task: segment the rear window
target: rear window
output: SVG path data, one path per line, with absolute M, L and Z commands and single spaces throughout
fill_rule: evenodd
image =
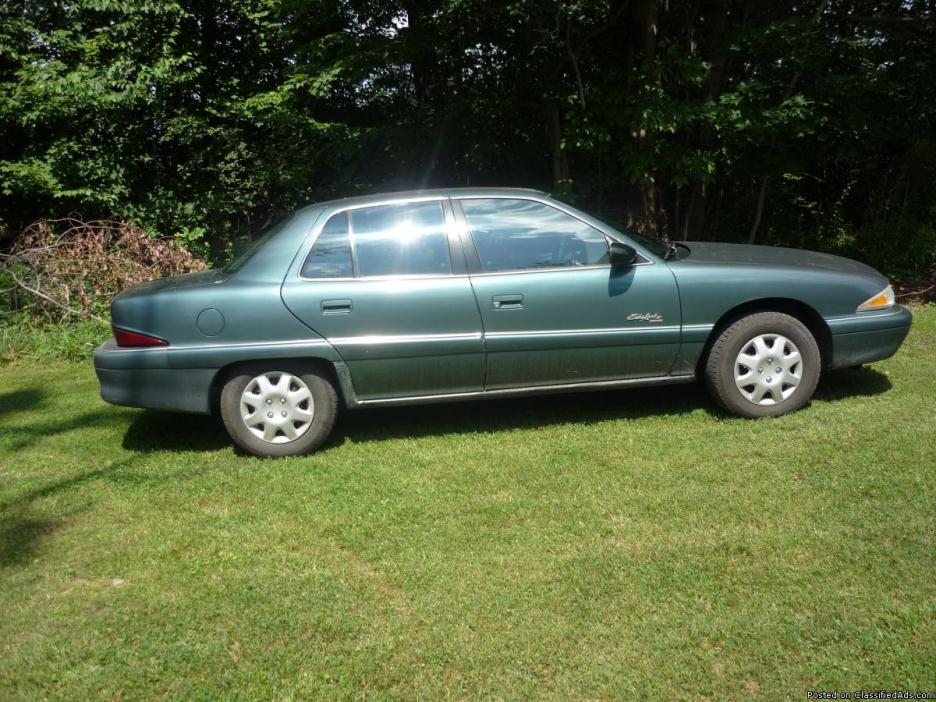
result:
M 234 273 L 241 269 L 270 239 L 283 229 L 291 218 L 287 217 L 264 232 L 255 240 L 247 245 L 223 270 L 226 273 Z

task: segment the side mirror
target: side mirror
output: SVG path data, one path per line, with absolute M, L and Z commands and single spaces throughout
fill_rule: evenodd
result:
M 609 241 L 609 262 L 612 267 L 625 267 L 633 265 L 637 261 L 638 253 L 634 248 L 626 244 L 616 241 Z

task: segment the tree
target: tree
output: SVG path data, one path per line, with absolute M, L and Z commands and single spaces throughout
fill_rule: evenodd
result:
M 235 241 L 263 229 L 284 212 L 311 201 L 368 191 L 456 185 L 522 185 L 547 189 L 623 225 L 663 238 L 701 238 L 795 245 L 858 255 L 902 277 L 921 275 L 933 265 L 936 246 L 934 106 L 926 91 L 936 80 L 936 9 L 931 0 L 812 0 L 769 4 L 745 0 L 494 0 L 249 0 L 148 3 L 141 0 L 80 0 L 71 3 L 12 0 L 0 9 L 0 224 L 15 232 L 36 218 L 78 211 L 88 219 L 118 214 L 224 259 Z

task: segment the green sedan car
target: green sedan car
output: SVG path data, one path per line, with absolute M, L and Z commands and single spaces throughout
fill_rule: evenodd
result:
M 103 399 L 114 404 L 197 413 L 218 412 L 233 440 L 248 453 L 282 457 L 315 450 L 329 437 L 340 407 L 356 408 L 705 381 L 715 401 L 731 414 L 752 418 L 782 415 L 808 403 L 823 369 L 856 366 L 892 356 L 908 334 L 912 315 L 896 303 L 889 282 L 872 268 L 842 257 L 790 249 L 700 242 L 665 245 L 614 228 L 540 192 L 520 189 L 452 189 L 360 197 L 317 204 L 298 211 L 267 233 L 252 249 L 226 269 L 153 281 L 119 294 L 110 306 L 115 337 L 98 348 L 94 360 Z

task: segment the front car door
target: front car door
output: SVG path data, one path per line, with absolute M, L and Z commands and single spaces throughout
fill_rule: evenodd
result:
M 285 305 L 306 324 L 329 341 L 347 364 L 358 399 L 367 400 L 478 391 L 482 389 L 484 366 L 480 317 L 453 227 L 451 204 L 446 197 L 433 197 L 328 211 L 321 216 L 311 239 L 281 288 Z M 452 256 L 452 243 L 458 255 Z
M 613 269 L 608 262 L 608 237 L 617 234 L 579 212 L 548 199 L 479 196 L 458 198 L 454 202 L 473 287 L 482 318 L 486 352 L 486 390 L 515 387 L 657 377 L 667 376 L 672 368 L 680 343 L 680 308 L 676 282 L 667 265 L 644 254 L 634 266 Z

